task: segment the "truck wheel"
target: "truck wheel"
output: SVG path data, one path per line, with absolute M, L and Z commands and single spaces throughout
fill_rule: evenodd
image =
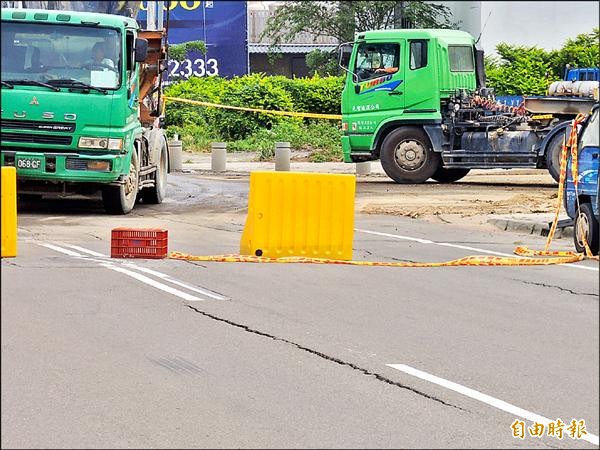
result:
M 432 178 L 440 183 L 451 183 L 463 178 L 470 172 L 470 169 L 454 168 L 449 168 L 439 167 L 437 171 L 433 174 L 431 178 Z
M 144 204 L 160 204 L 165 197 L 167 181 L 167 148 L 166 143 L 163 138 L 163 141 L 158 162 L 157 169 L 155 173 L 155 185 L 149 188 L 143 189 L 141 192 L 141 196 Z
M 593 213 L 592 205 L 589 203 L 582 204 L 575 219 L 574 228 L 574 244 L 577 251 L 581 253 L 585 252 L 585 247 L 583 241 L 584 235 L 593 254 L 597 256 L 599 249 L 599 225 L 597 220 Z
M 548 144 L 546 151 L 545 157 L 546 161 L 546 165 L 550 174 L 555 181 L 559 183 L 560 177 L 560 161 L 562 149 L 563 141 L 566 138 L 564 130 L 563 132 L 560 132 L 552 138 Z
M 393 131 L 387 136 L 383 142 L 381 150 L 381 162 L 384 170 L 388 176 L 398 183 L 422 183 L 431 177 L 440 166 L 440 155 L 433 151 L 429 140 L 426 134 L 422 129 L 415 127 L 402 127 Z
M 139 187 L 139 162 L 137 152 L 133 151 L 130 165 L 130 169 L 125 180 L 125 183 L 119 186 L 107 186 L 102 191 L 102 196 L 105 209 L 109 214 L 127 214 L 132 210 L 135 204 Z

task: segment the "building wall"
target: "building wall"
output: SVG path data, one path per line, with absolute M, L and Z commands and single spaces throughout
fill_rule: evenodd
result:
M 476 38 L 485 26 L 480 42 L 486 54 L 495 53 L 495 49 L 498 43 L 505 42 L 512 45 L 535 46 L 549 50 L 561 48 L 568 38 L 573 38 L 578 34 L 591 32 L 593 28 L 599 28 L 599 2 L 595 1 L 450 1 L 442 2 L 453 11 L 454 19 L 462 22 L 460 29 L 467 31 Z
M 256 53 L 254 54 L 250 54 L 250 73 L 264 72 L 270 75 L 282 75 L 288 77 L 300 77 L 309 76 L 309 71 L 305 61 L 305 54 L 284 54 L 281 58 L 274 61 L 273 63 L 269 62 L 268 55 L 261 53 Z

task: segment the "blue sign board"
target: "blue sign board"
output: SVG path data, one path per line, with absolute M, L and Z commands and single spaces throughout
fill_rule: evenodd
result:
M 205 55 L 191 50 L 183 61 L 169 60 L 168 71 L 169 78 L 183 78 L 211 76 L 231 77 L 248 73 L 247 28 L 247 2 L 218 0 L 214 1 L 164 1 L 164 7 L 169 9 L 169 23 L 168 38 L 169 44 L 176 44 L 199 40 L 205 43 L 207 50 Z M 146 20 L 147 1 L 142 1 L 138 17 L 138 21 L 144 24 Z

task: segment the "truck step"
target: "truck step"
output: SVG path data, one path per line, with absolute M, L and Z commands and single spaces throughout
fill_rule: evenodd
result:
M 513 167 L 528 168 L 536 168 L 538 156 L 536 153 L 508 152 L 491 152 L 474 153 L 454 150 L 450 152 L 442 152 L 442 157 L 445 167 L 452 168 L 509 168 Z

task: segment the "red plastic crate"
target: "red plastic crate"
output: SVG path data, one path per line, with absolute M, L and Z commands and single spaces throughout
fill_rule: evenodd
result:
M 111 258 L 143 258 L 158 259 L 167 257 L 168 247 L 168 230 L 160 229 L 144 229 L 126 228 L 122 227 L 111 230 Z

